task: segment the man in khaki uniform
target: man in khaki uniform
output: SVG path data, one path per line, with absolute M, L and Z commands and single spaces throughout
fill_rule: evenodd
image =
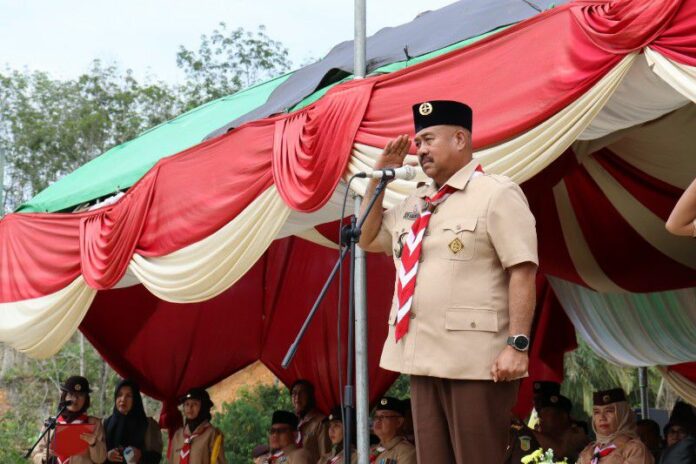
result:
M 535 222 L 521 189 L 508 178 L 484 173 L 472 156 L 471 132 L 472 112 L 466 104 L 449 101 L 432 101 L 413 105 L 418 160 L 425 174 L 433 180 L 418 189 L 401 203 L 383 213 L 381 197 L 364 224 L 360 244 L 363 249 L 393 255 L 397 273 L 395 296 L 388 320 L 389 330 L 383 349 L 380 367 L 411 375 L 411 392 L 416 441 L 419 463 L 487 464 L 502 462 L 508 439 L 510 410 L 516 401 L 519 379 L 527 375 L 529 338 L 535 302 L 535 275 L 538 261 Z M 376 169 L 401 167 L 411 144 L 408 136 L 403 135 L 388 143 L 375 165 Z M 377 180 L 372 180 L 365 197 L 373 196 Z
M 554 458 L 561 459 L 566 458 L 568 462 L 575 462 L 579 454 L 590 441 L 584 430 L 573 423 L 570 415 L 572 408 L 572 403 L 566 396 L 556 394 L 536 397 L 534 403 L 540 419 L 539 430 L 535 435 L 541 447 L 545 449 L 554 449 Z
M 312 383 L 307 380 L 299 379 L 293 383 L 290 389 L 292 403 L 298 419 L 296 445 L 306 450 L 312 462 L 316 462 L 319 457 L 327 453 L 331 450 L 331 443 L 328 436 L 328 423 L 324 421 L 325 417 L 320 411 L 316 409 L 314 387 Z
M 272 425 L 269 431 L 269 444 L 270 452 L 259 460 L 265 464 L 315 464 L 316 461 L 312 461 L 308 452 L 295 444 L 297 433 L 298 420 L 294 414 L 288 411 L 279 410 L 274 412 L 272 418 Z
M 396 398 L 388 397 L 384 397 L 379 400 L 373 418 L 373 432 L 380 439 L 380 443 L 372 448 L 370 458 L 370 462 L 376 464 L 416 464 L 416 459 L 415 447 L 400 433 L 404 424 L 404 407 L 402 402 Z

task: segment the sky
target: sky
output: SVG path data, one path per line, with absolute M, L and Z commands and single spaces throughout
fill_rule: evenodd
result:
M 122 69 L 132 69 L 138 78 L 150 77 L 170 83 L 182 82 L 183 74 L 176 66 L 176 53 L 180 45 L 197 51 L 201 34 L 210 34 L 222 21 L 231 29 L 239 27 L 254 31 L 261 25 L 265 25 L 267 35 L 283 43 L 289 50 L 294 67 L 325 55 L 336 44 L 353 38 L 353 0 L 110 0 L 0 0 L 0 68 L 39 70 L 49 72 L 53 77 L 69 79 L 87 71 L 92 60 L 99 59 L 108 64 L 115 63 Z M 396 26 L 410 21 L 423 11 L 432 10 L 451 4 L 455 0 L 367 0 L 367 36 L 384 27 Z

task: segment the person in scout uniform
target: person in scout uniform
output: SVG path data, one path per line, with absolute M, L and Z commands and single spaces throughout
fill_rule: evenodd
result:
M 72 402 L 57 419 L 57 424 L 89 424 L 94 425 L 94 433 L 81 433 L 80 438 L 88 444 L 87 450 L 78 455 L 66 456 L 55 454 L 52 449 L 48 451 L 49 457 L 46 461 L 48 443 L 46 437 L 32 452 L 31 459 L 35 464 L 56 463 L 85 464 L 100 464 L 106 461 L 106 447 L 104 430 L 100 419 L 86 414 L 90 406 L 90 395 L 91 390 L 87 379 L 81 376 L 71 376 L 60 386 L 61 394 L 60 399 L 61 403 L 68 401 Z
M 297 417 L 289 411 L 277 410 L 272 414 L 272 423 L 269 433 L 269 445 L 270 451 L 259 460 L 264 464 L 312 464 L 317 461 L 312 461 L 308 452 L 304 448 L 299 448 L 296 444 L 298 421 Z
M 294 382 L 290 388 L 291 398 L 295 412 L 298 418 L 296 445 L 305 449 L 308 453 L 312 462 L 316 462 L 319 457 L 327 453 L 331 450 L 331 443 L 328 436 L 328 423 L 324 422 L 325 417 L 321 412 L 316 409 L 314 387 L 312 383 L 307 380 L 299 379 Z
M 373 431 L 380 441 L 378 445 L 371 447 L 370 463 L 381 464 L 416 464 L 416 458 L 415 448 L 401 433 L 404 422 L 404 407 L 401 401 L 392 397 L 384 397 L 379 400 L 374 412 L 373 421 Z
M 183 404 L 184 426 L 178 429 L 171 440 L 168 462 L 172 464 L 226 464 L 223 446 L 223 436 L 220 430 L 210 424 L 211 416 L 211 410 L 214 405 L 205 389 L 201 388 L 191 388 L 179 402 Z
M 397 275 L 393 303 L 388 320 L 388 334 L 379 364 L 382 368 L 410 375 L 414 428 L 419 463 L 489 464 L 503 461 L 508 441 L 510 410 L 516 401 L 520 378 L 527 376 L 529 339 L 535 303 L 535 279 L 538 260 L 535 221 L 520 187 L 506 177 L 485 173 L 479 163 L 472 158 L 472 109 L 465 104 L 453 101 L 429 101 L 413 105 L 417 154 L 422 170 L 432 181 L 384 213 L 380 197 L 364 223 L 360 243 L 364 250 L 393 254 Z M 411 144 L 408 135 L 402 135 L 388 143 L 375 164 L 374 169 L 401 167 Z M 373 196 L 377 180 L 368 185 L 366 200 Z
M 577 462 L 581 464 L 653 464 L 654 460 L 649 450 L 640 440 L 636 431 L 636 418 L 627 401 L 623 389 L 619 388 L 610 390 L 594 392 L 593 399 L 592 426 L 596 436 L 596 441 L 589 444 L 581 453 Z
M 521 464 L 521 459 L 536 450 L 541 448 L 534 434 L 534 431 L 530 428 L 521 420 L 513 415 L 509 431 L 509 441 L 506 453 L 505 464 Z
M 566 458 L 568 462 L 575 462 L 579 454 L 590 441 L 584 430 L 574 424 L 570 416 L 572 404 L 568 398 L 559 394 L 536 397 L 534 403 L 540 419 L 540 428 L 535 435 L 542 449 L 553 449 L 555 458 L 559 459 Z
M 343 425 L 342 411 L 340 406 L 336 406 L 331 411 L 329 415 L 324 420 L 328 425 L 328 435 L 332 445 L 331 451 L 323 455 L 317 462 L 317 464 L 344 464 L 343 447 L 343 434 L 344 430 Z M 357 455 L 354 448 L 351 451 L 351 464 L 357 463 Z M 354 426 L 352 430 L 356 430 Z

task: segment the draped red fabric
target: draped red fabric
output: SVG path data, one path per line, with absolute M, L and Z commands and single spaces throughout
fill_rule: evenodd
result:
M 652 42 L 666 29 L 670 26 L 674 17 L 682 4 L 682 0 L 645 0 L 638 2 L 631 0 L 614 0 L 601 3 L 584 1 L 577 1 L 570 5 L 570 9 L 576 19 L 578 24 L 597 47 L 609 53 L 624 54 L 638 50 Z
M 676 372 L 692 382 L 696 385 L 696 362 L 692 362 L 690 363 L 685 363 L 671 366 L 667 367 L 672 371 Z
M 696 64 L 696 0 L 654 0 L 647 2 L 573 2 L 548 11 L 465 48 L 399 71 L 337 86 L 327 96 L 299 112 L 246 124 L 227 134 L 162 160 L 117 203 L 102 210 L 74 215 L 12 214 L 0 221 L 0 302 L 10 302 L 43 296 L 64 288 L 82 272 L 89 285 L 99 289 L 110 288 L 124 273 L 132 252 L 147 256 L 162 256 L 203 239 L 228 223 L 274 182 L 287 204 L 301 211 L 314 211 L 325 204 L 345 169 L 352 141 L 382 146 L 396 134 L 412 132 L 410 107 L 413 102 L 441 98 L 469 101 L 475 112 L 474 139 L 478 147 L 496 144 L 533 127 L 573 102 L 619 62 L 626 50 L 647 44 L 683 63 Z M 570 180 L 574 207 L 581 210 L 584 233 L 606 232 L 617 222 L 621 231 L 631 229 L 610 206 L 604 218 L 582 213 L 582 208 L 594 208 L 585 191 L 602 199 L 595 185 L 583 177 L 579 167 Z M 638 265 L 633 274 L 624 275 L 621 285 L 641 292 L 671 288 L 667 280 L 652 282 Z M 616 268 L 623 257 L 603 235 L 596 237 L 606 261 L 600 265 Z M 550 263 L 554 274 L 582 283 L 562 251 L 560 264 Z M 665 270 L 664 276 L 685 271 L 654 250 L 648 254 Z M 540 220 L 555 239 L 541 243 L 543 247 L 560 247 L 554 218 Z M 630 244 L 645 247 L 646 243 L 631 230 Z M 692 281 L 682 276 L 676 284 L 683 286 Z M 614 43 L 618 50 L 607 51 L 607 43 Z
M 299 211 L 312 212 L 322 207 L 332 195 L 344 171 L 350 157 L 354 137 L 369 100 L 373 81 L 354 81 L 347 85 L 341 86 L 331 91 L 314 106 L 276 121 L 275 128 L 273 167 L 274 180 L 280 194 L 286 204 Z

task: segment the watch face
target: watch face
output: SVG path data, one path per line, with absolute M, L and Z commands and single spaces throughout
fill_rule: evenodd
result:
M 529 345 L 529 340 L 527 337 L 523 336 L 516 336 L 514 340 L 514 346 L 519 350 L 526 350 Z

